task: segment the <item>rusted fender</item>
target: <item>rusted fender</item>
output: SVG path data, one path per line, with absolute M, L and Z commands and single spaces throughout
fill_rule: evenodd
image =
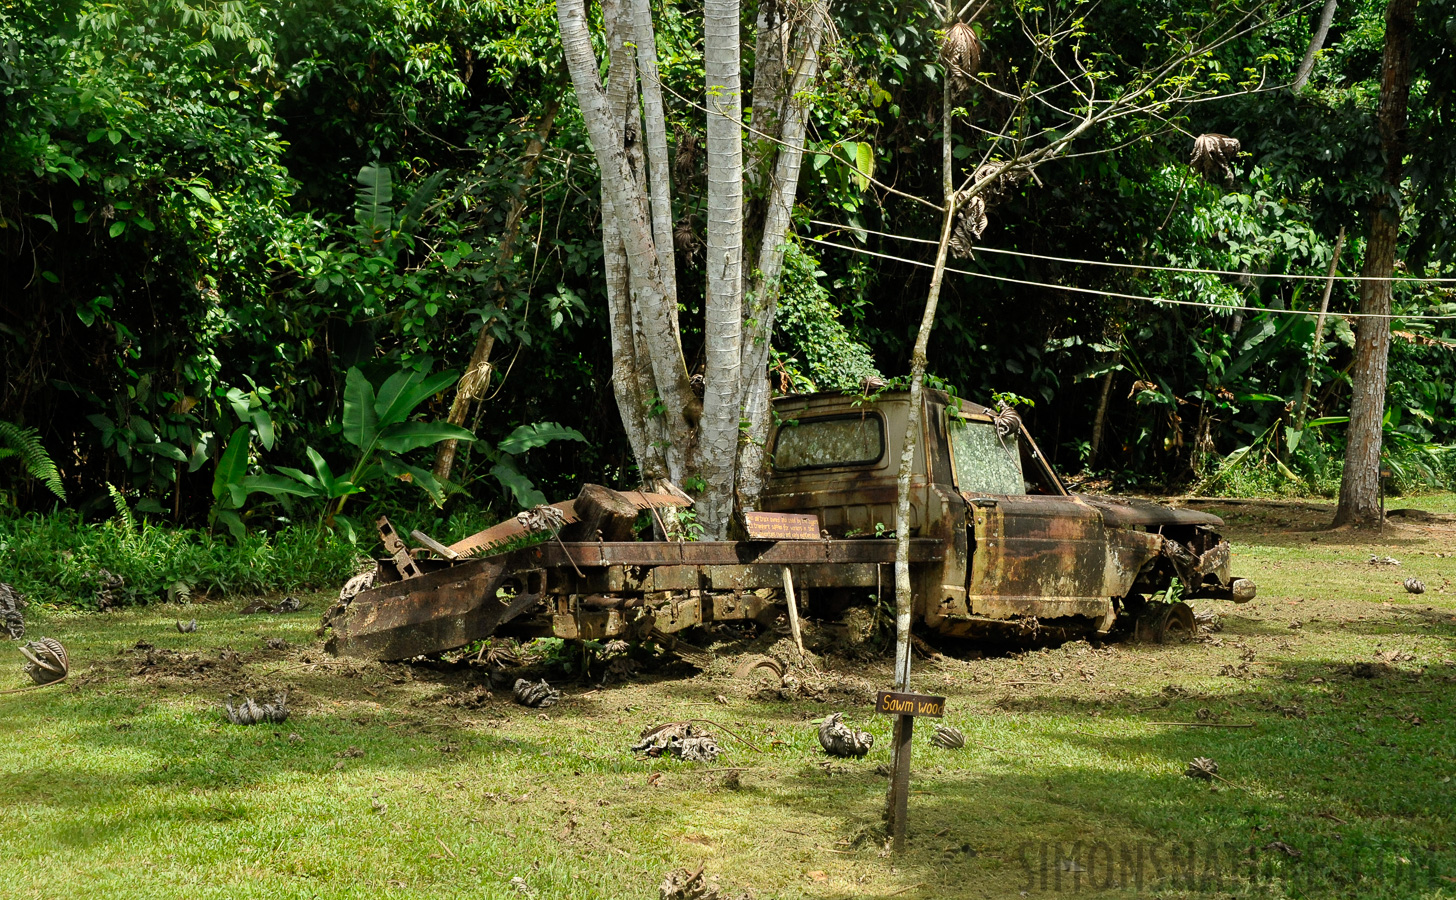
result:
M 539 604 L 540 593 L 520 593 L 507 600 L 496 596 L 508 573 L 503 562 L 480 559 L 405 580 L 389 583 L 359 594 L 329 611 L 323 624 L 333 630 L 325 649 L 335 655 L 387 660 L 400 660 L 461 647 L 491 635 L 498 627 Z

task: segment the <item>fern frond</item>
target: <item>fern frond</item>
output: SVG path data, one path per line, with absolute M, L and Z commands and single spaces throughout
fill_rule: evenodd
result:
M 18 455 L 29 474 L 46 485 L 61 501 L 66 499 L 63 483 L 56 465 L 41 443 L 39 433 L 36 429 L 22 427 L 10 422 L 0 421 L 0 439 L 10 447 L 0 453 L 0 458 Z
M 139 529 L 134 515 L 130 509 L 123 494 L 115 487 L 107 482 L 107 489 L 118 515 L 129 534 L 135 534 Z

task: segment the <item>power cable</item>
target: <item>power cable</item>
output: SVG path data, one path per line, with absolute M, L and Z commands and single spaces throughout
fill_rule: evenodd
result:
M 1317 310 L 1296 310 L 1238 305 L 1228 305 L 1130 294 L 1104 290 L 1051 284 L 948 267 L 944 271 L 979 278 L 1052 290 L 1074 292 L 1146 302 L 1205 308 L 1215 310 L 1232 311 L 1236 310 L 1287 315 L 1318 316 Z M 935 264 L 822 240 L 803 234 L 802 239 L 820 245 L 927 268 L 933 268 Z M 1404 315 L 1337 312 L 1329 314 L 1347 318 L 1373 318 L 1389 320 L 1398 319 L 1408 321 L 1456 321 L 1456 315 Z

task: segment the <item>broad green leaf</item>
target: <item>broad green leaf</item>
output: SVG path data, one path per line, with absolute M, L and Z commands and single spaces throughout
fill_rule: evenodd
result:
M 232 435 L 217 465 L 212 491 L 214 502 L 218 504 L 222 501 L 228 485 L 237 483 L 246 473 L 248 460 L 249 430 L 246 425 L 237 429 Z
M 1337 416 L 1333 417 L 1323 417 L 1310 420 L 1306 423 L 1306 427 L 1317 427 L 1334 424 L 1344 424 L 1349 422 L 1349 416 Z
M 354 446 L 367 451 L 375 442 L 378 436 L 379 422 L 373 386 L 358 368 L 349 369 L 346 379 L 343 418 L 343 436 Z
M 1225 466 L 1231 466 L 1235 465 L 1240 461 L 1251 451 L 1253 445 L 1249 445 L 1236 449 L 1225 458 Z
M 438 171 L 428 177 L 417 186 L 409 200 L 401 210 L 397 223 L 397 230 L 407 234 L 411 226 L 417 223 L 426 206 L 433 200 L 445 175 L 445 171 Z
M 188 460 L 185 452 L 174 445 L 164 442 L 155 443 L 139 445 L 139 449 L 147 453 L 164 457 L 180 463 Z
M 444 505 L 444 488 L 440 481 L 430 471 L 407 464 L 395 458 L 386 457 L 381 459 L 381 467 L 383 472 L 391 477 L 407 480 L 425 490 L 437 506 Z
M 282 495 L 313 497 L 319 495 L 316 490 L 297 480 L 279 475 L 260 475 L 241 478 L 241 486 L 249 493 L 259 492 L 268 494 L 275 497 Z
M 236 512 L 231 510 L 222 509 L 216 511 L 214 516 L 215 522 L 220 522 L 224 525 L 235 540 L 241 541 L 245 534 L 245 527 L 243 521 Z
M 497 463 L 490 472 L 511 494 L 520 508 L 529 508 L 546 503 L 544 496 L 525 475 L 520 472 L 510 460 L 506 458 Z
M 1284 430 L 1284 434 L 1287 448 L 1292 453 L 1296 450 L 1302 438 L 1304 432 L 1285 425 Z
M 389 379 L 381 390 L 376 406 L 380 427 L 405 422 L 418 406 L 426 400 L 458 381 L 458 376 L 452 372 L 446 371 L 422 378 L 415 372 L 395 389 L 390 386 L 402 373 L 397 373 Z
M 448 439 L 463 441 L 473 441 L 477 439 L 473 433 L 464 428 L 443 422 L 413 422 L 388 426 L 381 431 L 378 443 L 380 447 L 393 453 L 404 453 L 414 449 L 433 445 Z
M 356 178 L 360 186 L 357 196 L 355 213 L 358 224 L 362 226 L 369 240 L 379 243 L 392 227 L 392 185 L 391 172 L 387 167 L 371 164 L 361 167 Z
M 123 221 L 115 221 L 109 226 L 108 233 L 110 237 L 115 238 L 122 234 L 126 228 L 126 223 Z
M 554 440 L 566 439 L 586 442 L 586 438 L 576 429 L 549 422 L 543 422 L 518 427 L 498 445 L 498 451 L 509 454 L 518 454 L 534 448 L 542 446 Z
M 265 450 L 272 450 L 275 442 L 275 433 L 271 418 L 267 412 L 261 409 L 251 411 L 251 420 L 258 434 L 261 444 Z
M 855 147 L 855 166 L 857 171 L 855 180 L 860 191 L 866 190 L 869 186 L 869 179 L 874 175 L 874 160 L 873 147 L 867 142 L 858 142 Z
M 337 497 L 338 482 L 327 463 L 317 451 L 310 447 L 306 449 L 306 454 L 314 467 L 319 482 L 329 498 Z
M 356 526 L 352 519 L 342 515 L 336 515 L 333 519 L 333 525 L 336 530 L 342 533 L 351 544 L 357 544 L 358 540 L 358 531 Z
M 312 494 L 321 496 L 326 494 L 326 490 L 322 482 L 314 476 L 305 473 L 297 469 L 288 467 L 278 467 L 278 471 L 289 477 L 297 480 L 310 488 Z

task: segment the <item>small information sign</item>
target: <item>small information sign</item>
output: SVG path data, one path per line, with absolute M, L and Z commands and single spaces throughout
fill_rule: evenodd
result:
M 744 514 L 749 540 L 821 540 L 821 535 L 817 516 L 813 514 L 798 514 L 748 511 Z
M 876 696 L 876 712 L 882 714 L 908 716 L 943 717 L 945 706 L 945 697 L 896 692 L 880 691 Z

